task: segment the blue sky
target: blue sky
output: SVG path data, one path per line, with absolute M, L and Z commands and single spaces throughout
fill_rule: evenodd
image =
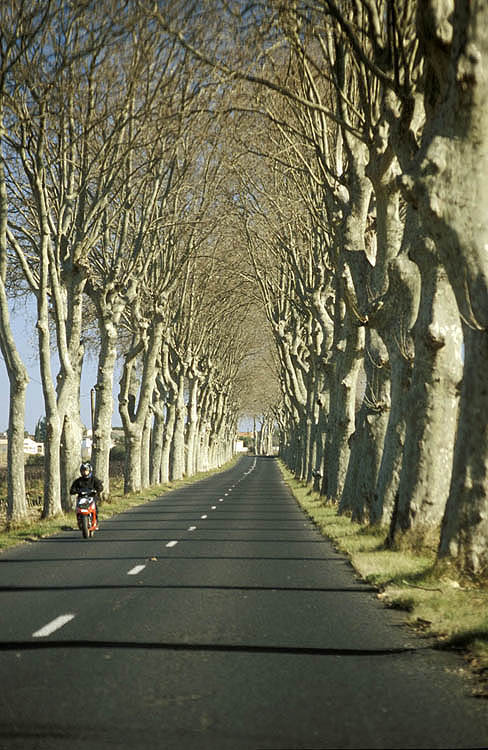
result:
M 35 337 L 35 330 L 28 320 L 14 320 L 14 331 L 17 345 L 29 375 L 30 381 L 27 389 L 26 406 L 25 429 L 33 434 L 38 419 L 44 415 L 44 404 Z M 90 390 L 96 382 L 96 362 L 92 359 L 88 358 L 85 362 L 82 375 L 81 392 L 81 417 L 83 422 L 87 427 L 91 427 Z M 0 427 L 0 432 L 6 431 L 8 424 L 9 398 L 9 381 L 1 352 L 0 354 Z M 239 423 L 239 430 L 252 430 L 252 419 L 241 419 Z M 120 426 L 121 422 L 115 401 L 114 413 L 112 422 L 113 426 Z M 53 358 L 53 373 L 57 372 L 55 356 Z M 115 389 L 119 384 L 115 382 Z
M 37 422 L 44 414 L 44 403 L 39 365 L 37 342 L 37 333 L 35 327 L 35 316 L 29 305 L 23 302 L 17 302 L 16 307 L 12 314 L 11 323 L 14 335 L 19 352 L 27 369 L 30 380 L 27 390 L 26 399 L 26 406 L 25 429 L 33 433 Z M 97 364 L 95 358 L 89 354 L 85 358 L 82 375 L 81 390 L 81 418 L 86 427 L 91 427 L 90 391 L 96 382 Z M 0 432 L 6 431 L 8 424 L 9 400 L 9 382 L 2 354 L 0 352 Z M 121 426 L 121 421 L 117 408 L 117 403 L 115 398 L 112 422 L 113 426 Z M 248 430 L 252 429 L 252 420 L 240 419 L 239 429 Z M 53 355 L 52 364 L 54 378 L 58 370 L 57 357 Z M 117 374 L 114 380 L 114 390 L 118 389 L 118 379 Z
M 12 315 L 11 323 L 14 335 L 19 352 L 27 369 L 30 380 L 27 390 L 26 401 L 26 408 L 25 429 L 32 433 L 39 418 L 44 415 L 44 403 L 39 365 L 37 342 L 37 333 L 35 327 L 35 317 L 27 304 L 18 301 Z M 96 363 L 93 357 L 88 356 L 85 361 L 82 375 L 81 394 L 81 417 L 83 422 L 87 427 L 91 427 L 90 391 L 96 382 Z M 9 398 L 9 382 L 3 358 L 0 352 L 0 427 L 0 431 L 6 431 L 8 424 Z M 53 356 L 52 364 L 54 377 L 57 372 L 57 357 Z M 120 420 L 117 412 L 114 416 L 114 424 L 119 425 Z

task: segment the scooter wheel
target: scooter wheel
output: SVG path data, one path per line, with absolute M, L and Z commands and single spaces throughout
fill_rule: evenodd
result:
M 89 520 L 87 516 L 83 516 L 81 520 L 82 526 L 82 534 L 84 539 L 89 538 L 90 533 L 89 530 Z

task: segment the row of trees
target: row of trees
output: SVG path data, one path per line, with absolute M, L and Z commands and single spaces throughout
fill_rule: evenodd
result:
M 228 154 L 222 147 L 220 118 L 214 111 L 215 88 L 192 57 L 169 35 L 156 30 L 153 19 L 131 2 L 74 3 L 47 0 L 35 4 L 14 0 L 0 6 L 0 343 L 10 381 L 8 516 L 12 523 L 26 515 L 23 456 L 25 392 L 28 378 L 11 332 L 9 298 L 27 294 L 36 306 L 39 357 L 46 417 L 44 516 L 70 509 L 69 485 L 78 472 L 81 445 L 80 382 L 85 350 L 93 338 L 98 362 L 92 463 L 108 494 L 114 378 L 117 362 L 122 372 L 117 403 L 125 434 L 125 491 L 130 491 L 222 464 L 232 453 L 239 411 L 240 372 L 254 318 L 239 255 L 228 250 L 232 227 L 232 197 L 224 184 Z
M 232 82 L 237 144 L 247 144 L 246 157 L 234 160 L 243 222 L 255 275 L 276 342 L 285 405 L 280 415 L 283 455 L 298 476 L 319 482 L 323 495 L 356 520 L 389 527 L 391 544 L 408 538 L 438 546 L 438 556 L 452 560 L 466 571 L 481 575 L 488 568 L 487 316 L 488 312 L 487 185 L 486 73 L 488 13 L 486 3 L 461 0 L 268 1 L 243 7 L 240 2 L 216 2 L 212 8 L 186 1 L 173 8 L 152 8 L 153 18 L 196 59 Z M 233 51 L 223 56 L 224 38 Z
M 485 188 L 486 137 L 483 130 L 486 114 L 486 39 L 481 31 L 487 21 L 485 8 L 476 3 L 405 2 L 345 3 L 298 3 L 275 18 L 287 40 L 288 85 L 296 97 L 268 114 L 277 126 L 277 139 L 293 166 L 293 193 L 302 196 L 298 222 L 283 224 L 283 206 L 272 246 L 281 272 L 261 276 L 260 281 L 277 336 L 289 406 L 285 413 L 286 458 L 300 475 L 310 480 L 313 467 L 320 467 L 322 493 L 358 521 L 389 526 L 390 543 L 412 540 L 438 544 L 438 556 L 453 559 L 466 571 L 483 574 L 488 566 L 486 330 L 487 274 Z
M 280 423 L 283 456 L 299 477 L 315 482 L 326 498 L 360 522 L 388 526 L 391 544 L 409 537 L 438 545 L 438 554 L 479 575 L 488 565 L 486 329 L 487 322 L 486 115 L 487 10 L 483 3 L 460 0 L 293 0 L 244 4 L 238 0 L 145 2 L 63 3 L 44 1 L 28 14 L 20 1 L 2 5 L 12 35 L 2 35 L 0 274 L 1 344 L 11 380 L 11 437 L 19 425 L 25 374 L 9 334 L 7 294 L 27 289 L 37 300 L 40 353 L 50 439 L 45 512 L 59 508 L 56 492 L 74 468 L 84 325 L 97 326 L 100 349 L 94 456 L 98 472 L 106 478 L 113 370 L 117 352 L 123 361 L 119 406 L 126 436 L 128 490 L 165 476 L 168 450 L 174 473 L 193 470 L 195 446 L 230 438 L 242 406 L 243 382 L 253 381 L 245 399 L 267 424 Z M 255 301 L 259 297 L 276 347 L 269 353 Z M 54 336 L 61 364 L 55 382 L 50 375 L 50 341 Z M 265 364 L 262 377 L 248 377 L 257 350 Z M 272 385 L 278 371 L 282 397 Z

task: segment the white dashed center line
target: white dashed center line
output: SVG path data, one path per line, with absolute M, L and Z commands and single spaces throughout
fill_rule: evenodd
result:
M 169 542 L 166 544 L 166 547 L 173 547 L 178 544 L 178 541 L 174 540 Z
M 204 515 L 201 516 L 201 519 L 206 519 L 208 516 L 204 514 Z
M 197 527 L 195 526 L 190 526 L 188 529 L 188 531 L 192 531 L 196 530 Z
M 143 570 L 146 566 L 142 564 L 136 566 L 135 567 L 128 571 L 127 575 L 136 575 Z
M 67 623 L 72 620 L 76 616 L 73 614 L 64 614 L 66 615 L 61 615 L 40 629 L 34 632 L 32 636 L 37 638 L 46 637 L 62 627 Z

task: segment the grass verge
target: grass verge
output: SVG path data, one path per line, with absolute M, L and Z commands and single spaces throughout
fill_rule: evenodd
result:
M 155 500 L 171 490 L 194 483 L 202 479 L 231 468 L 237 460 L 237 456 L 219 468 L 205 472 L 198 473 L 192 476 L 144 489 L 139 492 L 123 495 L 123 480 L 119 478 L 111 480 L 110 489 L 110 500 L 99 505 L 99 518 L 101 522 L 130 508 Z M 41 519 L 42 508 L 38 506 L 30 506 L 30 513 L 28 518 L 24 521 L 8 528 L 4 520 L 0 520 L 0 551 L 16 545 L 28 542 L 33 542 L 71 528 L 77 529 L 76 517 L 74 512 L 65 514 L 48 519 Z
M 393 550 L 385 548 L 386 529 L 366 527 L 351 521 L 349 517 L 338 514 L 336 505 L 327 503 L 305 483 L 298 479 L 279 461 L 283 477 L 299 504 L 325 537 L 329 538 L 337 549 L 349 557 L 354 568 L 361 578 L 378 588 L 378 596 L 388 606 L 404 611 L 406 622 L 418 632 L 435 639 L 439 647 L 455 649 L 462 653 L 477 678 L 474 695 L 488 699 L 488 587 L 485 581 L 462 580 L 450 566 L 437 564 L 434 549 Z

